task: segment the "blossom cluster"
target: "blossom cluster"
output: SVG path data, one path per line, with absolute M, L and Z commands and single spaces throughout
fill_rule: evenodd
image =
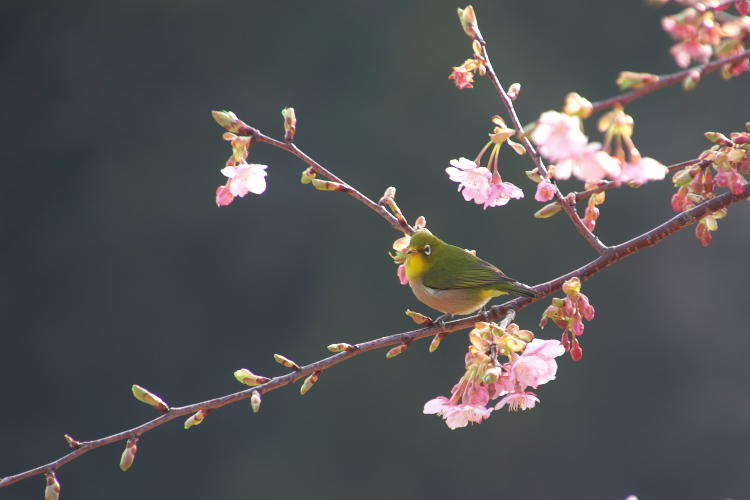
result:
M 523 410 L 533 408 L 540 400 L 528 388 L 535 388 L 555 379 L 557 368 L 556 358 L 564 353 L 564 348 L 558 340 L 534 339 L 532 332 L 520 329 L 513 322 L 504 329 L 494 323 L 479 322 L 469 334 L 471 344 L 466 357 L 466 372 L 454 387 L 450 399 L 442 396 L 426 402 L 423 413 L 441 415 L 451 429 L 465 426 L 470 422 L 480 423 L 489 417 L 492 411 L 507 406 L 509 410 Z M 508 361 L 501 364 L 498 360 L 499 355 L 506 356 Z M 499 398 L 498 403 L 488 407 L 489 402 Z
M 573 360 L 581 360 L 582 352 L 578 338 L 584 331 L 583 319 L 590 321 L 594 319 L 595 313 L 594 307 L 590 303 L 587 296 L 581 293 L 581 283 L 579 278 L 574 277 L 564 283 L 562 289 L 566 296 L 565 298 L 554 298 L 551 305 L 544 311 L 540 325 L 543 329 L 550 319 L 563 329 L 562 344 L 565 350 L 570 352 Z M 568 337 L 568 332 L 571 332 L 572 340 Z
M 495 115 L 492 120 L 496 126 L 490 135 L 490 140 L 479 153 L 477 159 L 473 161 L 465 158 L 451 160 L 451 167 L 445 168 L 451 180 L 459 184 L 458 191 L 462 193 L 466 201 L 473 201 L 485 208 L 505 205 L 512 199 L 518 199 L 523 198 L 524 194 L 522 190 L 510 182 L 504 182 L 499 174 L 498 165 L 499 154 L 502 144 L 507 143 L 517 154 L 525 154 L 525 148 L 520 144 L 509 139 L 515 134 L 515 130 L 508 128 L 503 119 Z M 492 147 L 488 159 L 488 167 L 479 166 L 484 153 Z
M 582 128 L 581 114 L 575 115 L 553 111 L 544 112 L 536 123 L 531 138 L 545 158 L 554 164 L 553 177 L 558 180 L 565 180 L 573 176 L 590 185 L 595 185 L 605 179 L 640 185 L 648 181 L 664 179 L 667 171 L 665 166 L 653 159 L 642 157 L 632 142 L 633 119 L 617 106 L 613 111 L 603 115 L 598 124 L 599 130 L 605 134 L 605 145 L 589 141 Z M 571 93 L 568 100 L 581 100 L 580 96 Z
M 710 132 L 705 135 L 717 144 L 702 154 L 698 163 L 688 166 L 674 174 L 673 181 L 678 190 L 672 198 L 672 206 L 675 211 L 686 211 L 708 199 L 713 198 L 716 187 L 727 188 L 734 194 L 741 194 L 747 182 L 744 176 L 750 174 L 750 132 L 731 133 L 729 138 L 717 132 Z M 696 235 L 706 247 L 712 240 L 711 232 L 718 229 L 718 221 L 727 215 L 727 210 L 723 209 L 706 216 L 696 225 Z M 713 165 L 714 174 L 709 165 Z
M 719 57 L 728 57 L 745 51 L 745 45 L 750 35 L 750 1 L 738 1 L 733 3 L 740 16 L 735 16 L 725 12 L 718 12 L 728 8 L 732 2 L 721 2 L 721 6 L 717 7 L 708 2 L 693 2 L 694 6 L 687 8 L 675 15 L 667 16 L 662 19 L 662 28 L 673 38 L 679 41 L 669 50 L 678 66 L 685 68 L 689 66 L 693 61 L 704 64 L 708 62 L 712 55 Z M 721 71 L 726 79 L 750 70 L 750 62 L 747 58 L 733 63 L 725 64 Z

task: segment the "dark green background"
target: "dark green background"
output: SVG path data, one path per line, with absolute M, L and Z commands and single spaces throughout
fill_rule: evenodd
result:
M 488 82 L 482 78 L 473 91 L 458 91 L 446 77 L 472 53 L 454 12 L 461 4 L 442 0 L 403 2 L 162 0 L 117 2 L 4 2 L 0 8 L 1 273 L 0 278 L 0 477 L 38 466 L 68 452 L 63 433 L 85 441 L 130 428 L 157 416 L 153 410 L 131 398 L 130 385 L 139 383 L 179 406 L 241 390 L 231 373 L 242 366 L 271 377 L 286 372 L 271 356 L 279 352 L 303 364 L 325 357 L 330 342 L 356 343 L 414 328 L 405 308 L 432 313 L 399 284 L 387 253 L 398 234 L 379 217 L 344 194 L 319 192 L 298 182 L 304 163 L 260 143 L 251 148 L 250 162 L 268 164 L 268 191 L 217 209 L 213 199 L 229 149 L 210 114 L 211 109 L 229 109 L 267 134 L 282 137 L 281 108 L 294 106 L 299 120 L 297 146 L 375 200 L 392 184 L 408 220 L 424 214 L 433 232 L 500 265 L 510 275 L 531 285 L 548 281 L 596 257 L 564 216 L 538 221 L 527 159 L 502 151 L 503 178 L 525 188 L 526 198 L 492 210 L 465 203 L 443 171 L 453 157 L 474 157 L 486 141 L 492 115 L 504 112 Z M 133 468 L 125 474 L 117 467 L 124 443 L 93 451 L 59 470 L 63 499 L 201 498 L 318 499 L 446 498 L 613 499 L 741 499 L 750 496 L 750 372 L 746 290 L 750 215 L 744 203 L 734 206 L 707 249 L 688 229 L 592 278 L 583 288 L 598 311 L 583 337 L 584 360 L 561 359 L 557 380 L 539 389 L 541 404 L 531 412 L 497 412 L 483 424 L 450 432 L 440 418 L 422 415 L 423 402 L 448 392 L 462 374 L 466 332 L 451 335 L 435 354 L 424 340 L 393 360 L 379 350 L 328 370 L 309 395 L 300 398 L 297 386 L 266 394 L 259 415 L 245 401 L 214 412 L 202 426 L 185 431 L 177 420 L 143 436 Z M 620 70 L 675 72 L 659 19 L 676 8 L 653 10 L 636 1 L 478 1 L 474 4 L 501 82 L 524 84 L 517 110 L 526 123 L 548 109 L 559 109 L 567 92 L 575 90 L 594 101 L 617 94 L 614 80 Z M 725 83 L 714 73 L 688 95 L 673 87 L 627 107 L 636 120 L 635 140 L 643 154 L 671 163 L 693 158 L 710 146 L 702 132 L 741 130 L 750 118 L 747 75 Z M 609 193 L 596 233 L 608 244 L 623 242 L 674 216 L 669 201 L 674 189 L 669 181 Z M 520 312 L 517 323 L 545 338 L 559 338 L 559 329 L 536 327 L 548 299 Z M 0 490 L 1 499 L 42 498 L 42 476 Z M 600 140 L 592 119 L 586 125 L 591 139 Z

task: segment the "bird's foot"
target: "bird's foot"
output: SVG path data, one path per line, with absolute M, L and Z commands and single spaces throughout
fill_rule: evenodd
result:
M 443 328 L 445 327 L 445 319 L 449 319 L 454 315 L 450 313 L 445 313 L 434 320 L 433 323 L 438 325 Z

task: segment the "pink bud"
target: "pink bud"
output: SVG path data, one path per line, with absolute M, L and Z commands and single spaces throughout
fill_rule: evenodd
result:
M 572 342 L 572 346 L 570 350 L 572 360 L 579 361 L 582 357 L 582 349 L 577 339 L 577 338 L 574 337 Z

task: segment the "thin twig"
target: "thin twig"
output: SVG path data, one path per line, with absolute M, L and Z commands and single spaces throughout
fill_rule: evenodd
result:
M 491 64 L 485 42 L 477 32 L 478 40 L 482 48 L 482 56 L 484 60 L 486 72 L 504 104 L 509 114 L 517 136 L 522 143 L 533 162 L 543 176 L 549 178 L 549 173 L 540 155 L 523 131 L 523 127 L 517 115 L 511 99 L 501 84 Z M 608 248 L 585 225 L 576 211 L 574 206 L 562 193 L 555 184 L 555 197 L 557 201 L 573 223 L 577 230 L 599 254 L 603 254 Z
M 409 226 L 404 224 L 381 205 L 369 198 L 325 168 L 299 149 L 297 146 L 290 142 L 283 142 L 272 138 L 261 133 L 258 129 L 245 125 L 238 128 L 238 133 L 247 136 L 251 136 L 257 141 L 264 142 L 284 150 L 299 158 L 312 167 L 315 172 L 326 177 L 332 181 L 340 184 L 344 186 L 344 191 L 367 206 L 389 222 L 393 228 L 406 234 L 410 235 L 414 233 L 414 229 Z

